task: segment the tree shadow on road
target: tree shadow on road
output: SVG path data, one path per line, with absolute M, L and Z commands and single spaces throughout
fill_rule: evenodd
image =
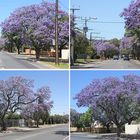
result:
M 69 131 L 55 131 L 55 134 L 66 136 L 70 135 L 69 134 Z

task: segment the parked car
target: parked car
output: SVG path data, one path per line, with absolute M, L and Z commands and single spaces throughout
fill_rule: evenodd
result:
M 119 56 L 118 55 L 114 55 L 113 58 L 113 60 L 119 60 Z
M 128 61 L 130 60 L 129 56 L 124 56 L 123 58 L 124 62 L 125 60 Z

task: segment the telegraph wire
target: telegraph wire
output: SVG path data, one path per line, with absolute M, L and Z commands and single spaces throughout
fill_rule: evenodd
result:
M 110 24 L 124 24 L 124 22 L 116 21 L 88 21 L 91 23 L 97 23 Z M 76 20 L 76 22 L 80 22 L 83 23 L 85 21 L 80 20 Z

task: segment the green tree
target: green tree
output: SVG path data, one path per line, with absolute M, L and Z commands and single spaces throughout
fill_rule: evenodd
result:
M 74 46 L 74 56 L 75 62 L 77 58 L 81 58 L 86 59 L 88 57 L 92 57 L 94 51 L 90 44 L 90 42 L 87 38 L 86 40 L 85 38 L 81 32 L 79 33 L 77 33 L 76 36 Z
M 121 46 L 120 45 L 120 40 L 116 38 L 114 38 L 109 41 L 109 42 L 117 47 Z
M 93 112 L 91 108 L 89 108 L 85 113 L 81 115 L 79 120 L 83 125 L 83 127 L 91 127 L 91 123 L 93 122 L 93 119 L 92 115 L 93 117 Z

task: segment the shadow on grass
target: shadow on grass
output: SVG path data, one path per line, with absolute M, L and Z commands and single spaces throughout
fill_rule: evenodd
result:
M 71 66 L 71 69 L 92 69 L 99 68 L 101 67 L 88 66 L 83 67 L 85 66 Z

